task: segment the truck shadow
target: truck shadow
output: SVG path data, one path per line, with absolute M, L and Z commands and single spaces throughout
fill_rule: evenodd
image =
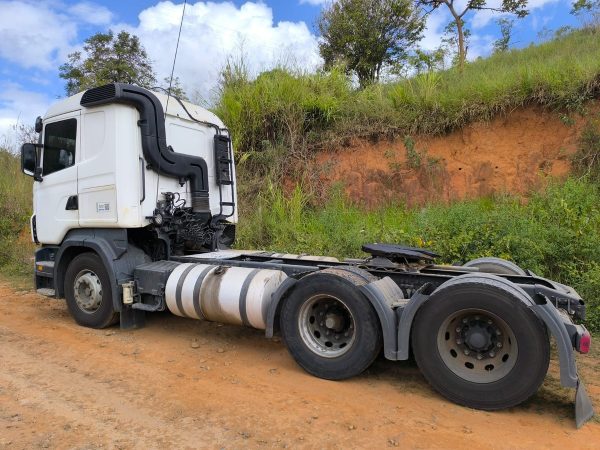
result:
M 284 360 L 288 360 L 294 368 L 303 371 L 293 361 L 280 337 L 276 336 L 273 340 L 265 339 L 263 331 L 240 326 L 219 324 L 177 317 L 168 312 L 150 314 L 147 321 L 147 327 L 164 329 L 170 333 L 175 330 L 185 339 L 198 339 L 233 346 L 242 353 L 252 351 L 269 353 L 274 351 Z M 535 395 L 521 405 L 501 411 L 492 414 L 504 414 L 525 413 L 542 415 L 570 429 L 574 429 L 574 391 L 560 387 L 558 366 L 555 355 L 543 384 Z M 411 393 L 429 398 L 434 396 L 441 402 L 450 402 L 429 386 L 413 358 L 405 361 L 389 361 L 381 354 L 369 369 L 353 380 L 377 386 L 383 384 L 392 386 L 400 393 Z

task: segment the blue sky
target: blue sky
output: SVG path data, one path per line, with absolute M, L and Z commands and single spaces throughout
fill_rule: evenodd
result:
M 99 31 L 124 29 L 139 36 L 153 62 L 159 79 L 169 75 L 183 2 L 176 0 L 163 2 L 147 0 L 94 0 L 0 0 L 0 142 L 14 140 L 10 127 L 18 121 L 31 124 L 37 115 L 42 115 L 51 102 L 64 95 L 64 82 L 58 76 L 58 67 L 65 61 L 68 54 L 79 49 L 86 38 Z M 221 68 L 228 55 L 244 54 L 252 72 L 256 73 L 282 63 L 309 71 L 317 69 L 320 63 L 318 52 L 318 34 L 315 23 L 322 6 L 328 0 L 198 1 L 191 0 L 187 6 L 176 72 L 189 94 L 198 99 L 210 100 Z M 577 26 L 577 20 L 569 14 L 572 0 L 529 0 L 531 15 L 517 22 L 514 32 L 514 46 L 521 47 L 540 40 L 539 34 L 544 28 L 552 30 L 567 25 Z M 492 43 L 498 36 L 498 28 L 490 12 L 479 12 L 466 17 L 472 32 L 470 58 L 489 54 Z M 439 45 L 443 29 L 450 19 L 448 13 L 442 8 L 430 16 L 421 46 L 431 50 Z M 492 4 L 501 0 L 488 0 Z

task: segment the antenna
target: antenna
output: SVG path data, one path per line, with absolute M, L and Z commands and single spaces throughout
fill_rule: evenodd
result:
M 178 50 L 185 13 L 187 2 L 187 0 L 184 0 L 182 13 L 180 23 L 176 46 L 173 60 L 171 73 L 169 81 L 169 86 L 167 92 L 167 99 L 165 108 L 164 113 L 164 118 L 166 121 L 166 117 L 170 98 L 174 72 L 178 53 Z M 158 201 L 159 192 L 160 176 L 160 162 L 159 160 L 158 175 L 157 179 L 156 200 Z

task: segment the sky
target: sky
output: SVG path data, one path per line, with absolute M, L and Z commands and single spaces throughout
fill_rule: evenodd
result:
M 143 0 L 0 0 L 0 142 L 9 144 L 16 139 L 11 127 L 18 123 L 32 124 L 38 115 L 42 115 L 53 101 L 65 96 L 65 81 L 59 78 L 59 66 L 65 62 L 69 53 L 80 50 L 85 39 L 98 32 L 125 30 L 138 36 L 152 61 L 159 81 L 170 74 L 184 0 L 159 1 Z M 287 64 L 306 71 L 316 71 L 322 63 L 318 51 L 318 32 L 316 22 L 322 8 L 329 0 L 272 0 L 198 1 L 190 0 L 187 5 L 175 71 L 189 95 L 209 101 L 214 95 L 219 72 L 228 56 L 238 56 L 243 53 L 252 74 L 256 74 L 280 64 Z M 545 30 L 554 30 L 563 26 L 577 26 L 577 19 L 569 14 L 572 0 L 529 0 L 530 15 L 515 24 L 513 46 L 522 47 L 540 41 Z M 500 16 L 487 10 L 468 15 L 466 20 L 472 33 L 469 59 L 488 55 L 499 32 L 495 19 Z M 443 31 L 450 18 L 445 8 L 440 8 L 429 16 L 421 47 L 432 50 L 439 46 Z M 487 0 L 490 5 L 499 4 L 501 0 Z

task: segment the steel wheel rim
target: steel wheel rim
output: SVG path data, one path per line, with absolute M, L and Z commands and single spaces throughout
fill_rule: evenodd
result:
M 438 351 L 445 364 L 454 374 L 467 381 L 481 384 L 492 383 L 500 380 L 506 376 L 516 364 L 518 353 L 518 345 L 514 333 L 505 321 L 489 311 L 472 308 L 458 311 L 449 316 L 438 329 L 437 342 Z
M 101 307 L 103 294 L 101 280 L 93 271 L 85 269 L 81 271 L 76 275 L 74 283 L 74 295 L 76 304 L 81 311 L 88 314 L 93 314 Z
M 344 355 L 351 349 L 356 337 L 356 322 L 352 313 L 343 301 L 335 297 L 327 295 L 317 295 L 310 298 L 302 305 L 298 318 L 298 328 L 302 339 L 307 348 L 318 355 L 327 358 L 335 358 Z

